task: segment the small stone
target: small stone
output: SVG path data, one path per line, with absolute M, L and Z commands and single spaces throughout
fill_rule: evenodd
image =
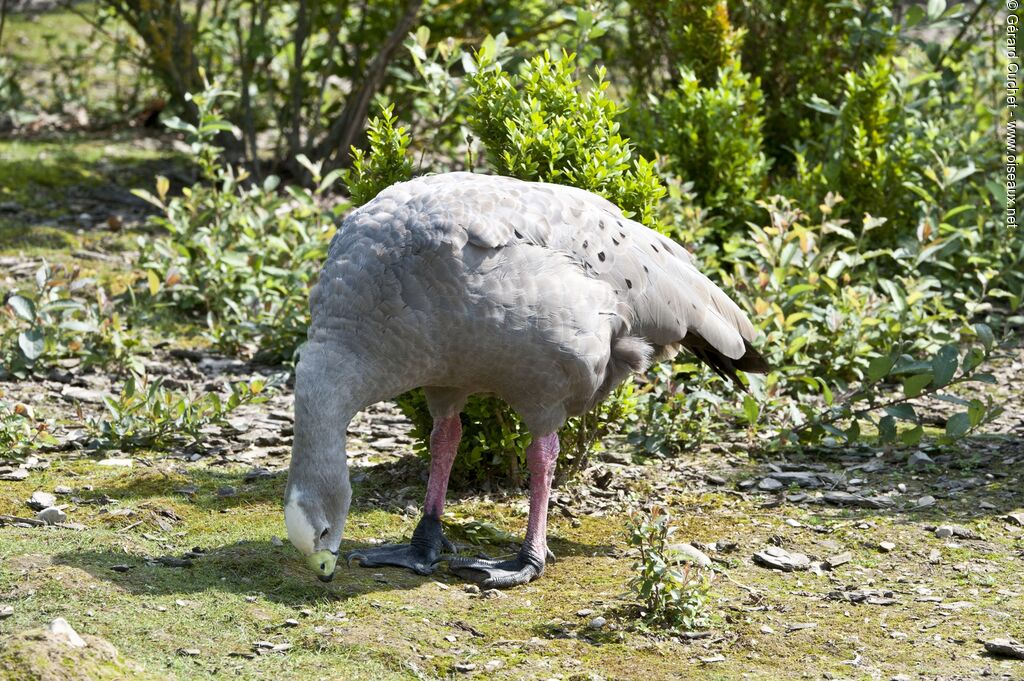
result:
M 785 525 L 795 528 L 800 528 L 804 526 L 801 523 L 794 519 L 790 518 L 785 521 Z
M 492 673 L 500 669 L 504 666 L 504 662 L 499 659 L 493 659 L 485 663 L 484 667 L 485 671 Z
M 669 545 L 667 548 L 675 563 L 691 562 L 701 567 L 710 567 L 712 563 L 711 559 L 704 553 L 690 544 L 686 543 Z
M 116 572 L 123 573 L 128 572 L 133 566 L 126 564 L 118 564 L 110 567 L 111 570 Z
M 5 619 L 10 617 L 14 615 L 14 610 L 13 606 L 8 605 L 0 606 L 0 619 Z
M 907 466 L 913 469 L 919 469 L 927 466 L 934 465 L 934 461 L 926 452 L 916 452 L 910 456 L 907 461 Z
M 180 655 L 190 657 L 196 657 L 200 655 L 201 651 L 196 648 L 179 648 L 176 652 Z
M 986 651 L 993 655 L 998 656 L 1024 660 L 1024 644 L 1013 639 L 1005 638 L 1007 639 L 995 639 L 983 642 Z
M 1019 526 L 1024 526 L 1024 512 L 1016 512 L 1014 513 L 1008 513 L 1005 517 L 1006 520 Z
M 471 594 L 479 594 L 481 591 L 478 585 L 472 584 L 466 584 L 463 588 L 464 592 Z
M 434 580 L 436 581 L 432 582 L 440 589 L 445 591 L 450 590 L 450 586 L 439 581 Z
M 237 491 L 235 487 L 231 486 L 222 486 L 217 489 L 216 493 L 218 497 L 225 498 L 233 497 L 237 495 Z
M 64 618 L 58 617 L 51 622 L 48 626 L 48 630 L 52 634 L 59 640 L 74 648 L 83 648 L 87 646 L 86 642 L 79 635 Z
M 576 615 L 579 617 L 585 617 L 589 616 L 593 614 L 593 610 L 589 609 L 581 609 L 577 611 Z
M 888 553 L 892 551 L 896 548 L 896 544 L 892 542 L 888 541 L 883 541 L 878 544 L 878 549 L 885 553 Z
M 944 539 L 952 537 L 954 533 L 952 528 L 948 526 L 943 525 L 936 528 L 934 532 L 935 536 L 940 539 Z
M 767 625 L 762 625 L 760 628 L 760 632 L 763 634 L 767 635 L 774 634 L 774 629 L 771 627 Z
M 14 468 L 4 467 L 0 469 L 0 480 L 7 481 L 22 481 L 28 478 L 30 472 L 25 468 Z
M 471 672 L 476 669 L 476 664 L 467 662 L 455 663 L 454 668 L 455 670 L 461 673 L 466 673 Z
M 283 540 L 275 535 L 271 537 L 270 542 L 273 546 L 278 547 L 283 547 L 284 545 Z
M 929 554 L 929 562 L 933 564 L 937 564 L 941 563 L 941 552 L 937 549 L 932 549 Z
M 31 496 L 26 503 L 32 510 L 39 511 L 52 507 L 56 505 L 56 499 L 55 495 L 47 492 L 39 491 L 35 491 Z
M 780 547 L 770 546 L 765 549 L 754 554 L 753 558 L 755 562 L 767 567 L 786 571 L 807 570 L 810 566 L 810 560 L 805 554 L 799 553 L 791 553 Z
M 505 594 L 501 591 L 497 589 L 493 588 L 492 589 L 488 589 L 481 592 L 481 597 L 485 599 L 497 599 L 504 598 Z
M 73 489 L 71 487 L 63 485 L 59 485 L 54 488 L 54 494 L 56 495 L 65 496 L 73 494 Z
M 851 561 L 853 555 L 849 552 L 843 552 L 829 558 L 825 561 L 824 566 L 827 570 L 832 570 Z
M 907 489 L 907 485 L 904 483 L 898 483 L 897 486 L 897 490 L 902 493 L 906 493 Z
M 98 461 L 97 465 L 108 467 L 132 467 L 134 463 L 132 459 L 124 458 L 109 458 Z
M 765 491 L 776 491 L 783 488 L 783 483 L 771 477 L 763 478 L 758 485 L 758 489 Z
M 607 622 L 606 618 L 599 616 L 592 619 L 589 624 L 590 628 L 598 630 L 603 628 Z
M 49 525 L 55 525 L 64 522 L 68 516 L 60 509 L 56 507 L 49 507 L 36 514 L 36 519 L 44 522 Z
M 918 508 L 926 508 L 934 505 L 936 501 L 934 497 L 930 495 L 925 495 L 916 500 L 916 504 Z

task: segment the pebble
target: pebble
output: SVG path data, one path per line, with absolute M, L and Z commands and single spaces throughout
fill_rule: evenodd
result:
M 907 466 L 914 469 L 923 468 L 927 466 L 934 465 L 934 461 L 926 452 L 916 452 L 910 456 L 907 461 Z
M 504 666 L 504 662 L 499 659 L 493 659 L 485 663 L 484 667 L 485 671 L 490 672 L 494 672 L 500 669 Z
M 472 584 L 466 584 L 463 588 L 464 592 L 471 594 L 479 594 L 481 590 L 478 585 Z
M 64 485 L 59 485 L 54 488 L 54 494 L 64 496 L 73 494 L 73 489 L 71 487 Z
M 592 614 L 593 614 L 593 610 L 589 609 L 581 609 L 577 611 L 576 615 L 579 617 L 586 617 Z
M 799 553 L 791 553 L 780 547 L 770 546 L 765 549 L 754 554 L 753 558 L 755 562 L 767 567 L 788 571 L 805 570 L 809 568 L 810 564 L 810 559 L 805 554 Z
M 50 525 L 62 523 L 66 520 L 67 516 L 62 510 L 56 507 L 49 507 L 37 513 L 35 518 Z
M 26 503 L 32 510 L 39 511 L 52 507 L 56 505 L 56 499 L 55 495 L 47 492 L 39 491 L 35 491 L 31 496 Z
M 984 647 L 990 654 L 1005 657 L 1016 658 L 1014 659 L 1024 660 L 1024 644 L 1016 640 L 1007 638 L 1008 639 L 995 639 L 983 642 Z
M 109 467 L 132 467 L 134 463 L 132 459 L 124 458 L 109 458 L 98 461 L 97 465 Z
M 831 570 L 850 562 L 852 559 L 852 554 L 849 552 L 843 552 L 827 559 L 824 566 L 828 569 Z
M 887 553 L 892 551 L 896 548 L 896 544 L 892 542 L 888 541 L 883 541 L 878 544 L 878 548 L 883 552 Z
M 776 491 L 783 488 L 783 483 L 773 478 L 769 477 L 761 480 L 758 486 L 759 489 L 765 491 Z
M 918 508 L 924 508 L 932 506 L 937 502 L 934 497 L 930 495 L 925 495 L 916 500 L 916 504 Z
M 710 567 L 712 563 L 711 559 L 704 553 L 690 544 L 686 543 L 671 545 L 667 547 L 676 563 L 689 562 L 696 564 L 701 567 Z
M 462 673 L 467 673 L 472 671 L 476 669 L 476 664 L 467 662 L 455 663 L 454 668 L 455 670 Z
M 935 536 L 940 539 L 944 539 L 952 537 L 954 533 L 953 528 L 945 525 L 936 528 L 934 532 Z
M 64 618 L 58 617 L 51 622 L 48 627 L 49 632 L 66 644 L 74 648 L 83 648 L 87 646 L 86 642 L 79 635 Z
M 0 619 L 5 619 L 14 615 L 14 607 L 9 605 L 0 606 Z
M 591 620 L 589 624 L 590 628 L 599 630 L 605 626 L 607 622 L 606 618 L 599 616 Z
M 1005 516 L 1005 519 L 1020 526 L 1024 526 L 1024 512 L 1017 512 L 1015 513 L 1010 513 Z
M 497 599 L 504 598 L 505 594 L 501 591 L 495 588 L 482 591 L 481 596 L 485 599 Z

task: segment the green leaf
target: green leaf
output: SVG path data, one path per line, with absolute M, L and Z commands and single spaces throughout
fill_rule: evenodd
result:
M 899 351 L 895 349 L 892 353 L 878 357 L 871 361 L 868 367 L 867 376 L 870 381 L 875 382 L 889 374 L 896 362 L 899 356 Z
M 23 297 L 18 295 L 11 295 L 7 301 L 7 305 L 11 307 L 17 316 L 26 321 L 33 322 L 35 319 L 35 306 L 32 300 Z
M 912 405 L 905 403 L 887 406 L 884 411 L 895 418 L 906 421 L 917 422 L 917 415 Z
M 904 431 L 900 434 L 900 439 L 903 444 L 910 446 L 917 445 L 922 439 L 924 432 L 922 425 L 917 425 L 915 428 Z
M 35 361 L 43 354 L 45 347 L 44 337 L 41 331 L 37 329 L 32 329 L 19 334 L 18 339 L 20 349 L 29 361 Z
M 994 335 L 992 329 L 986 324 L 982 323 L 974 324 L 974 330 L 984 346 L 986 351 L 991 351 L 995 341 Z
M 933 378 L 931 372 L 913 375 L 904 380 L 903 384 L 904 392 L 907 397 L 915 397 L 919 395 L 925 387 L 931 383 Z
M 949 384 L 952 380 L 959 365 L 959 353 L 957 349 L 954 345 L 948 344 L 939 349 L 932 361 L 933 384 L 937 387 L 943 387 Z
M 965 435 L 971 429 L 971 422 L 968 412 L 961 412 L 954 415 L 947 421 L 945 430 L 946 436 L 952 439 L 957 439 Z
M 941 17 L 946 8 L 946 4 L 945 0 L 928 0 L 926 12 L 927 12 L 927 16 L 930 21 L 935 21 Z
M 913 27 L 922 21 L 925 17 L 925 10 L 919 5 L 913 5 L 907 9 L 905 17 L 905 26 L 909 28 Z
M 749 424 L 752 426 L 756 424 L 760 410 L 758 405 L 751 395 L 745 393 L 743 401 L 743 407 L 745 416 Z
M 879 440 L 884 443 L 893 442 L 896 438 L 896 420 L 891 416 L 888 415 L 881 418 L 878 424 L 879 436 Z

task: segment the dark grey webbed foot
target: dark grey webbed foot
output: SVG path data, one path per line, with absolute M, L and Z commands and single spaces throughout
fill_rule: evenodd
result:
M 440 519 L 424 516 L 416 527 L 410 543 L 389 545 L 355 551 L 348 554 L 347 558 L 350 568 L 354 560 L 364 567 L 378 567 L 387 566 L 408 568 L 420 575 L 429 575 L 435 571 L 443 551 L 455 552 L 454 546 L 442 534 Z
M 461 557 L 453 557 L 448 560 L 449 570 L 462 578 L 478 583 L 482 588 L 508 588 L 526 584 L 543 574 L 543 562 L 524 550 L 513 558 L 501 560 Z

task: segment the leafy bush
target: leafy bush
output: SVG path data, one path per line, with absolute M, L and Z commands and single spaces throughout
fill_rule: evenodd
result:
M 81 277 L 80 269 L 64 266 L 52 267 L 45 263 L 34 273 L 34 292 L 24 289 L 7 294 L 4 311 L 7 315 L 0 325 L 0 372 L 23 379 L 34 371 L 54 367 L 59 359 L 80 358 L 86 366 L 95 365 L 137 369 L 141 366 L 134 352 L 141 344 L 141 339 L 128 328 L 115 303 L 92 279 Z
M 88 420 L 88 430 L 95 440 L 95 445 L 101 448 L 137 449 L 142 448 L 163 448 L 178 444 L 198 444 L 203 439 L 205 430 L 211 426 L 226 426 L 226 416 L 240 405 L 265 401 L 263 381 L 255 380 L 247 384 L 238 383 L 230 384 L 230 394 L 224 399 L 216 392 L 208 392 L 197 398 L 190 393 L 186 395 L 176 394 L 164 388 L 160 379 L 148 383 L 144 377 L 130 375 L 125 381 L 117 398 L 104 397 L 107 416 Z
M 412 166 L 407 154 L 409 136 L 404 127 L 395 127 L 396 120 L 392 113 L 393 107 L 389 106 L 381 109 L 381 115 L 370 120 L 367 133 L 370 151 L 368 157 L 362 149 L 353 147 L 351 169 L 345 173 L 345 181 L 353 204 L 359 206 L 368 202 L 384 189 L 396 183 L 410 179 L 412 175 Z
M 758 81 L 743 73 L 738 62 L 734 61 L 719 69 L 715 80 L 706 85 L 687 67 L 680 68 L 680 81 L 674 88 L 663 91 L 656 105 L 631 113 L 634 124 L 645 126 L 645 149 L 665 155 L 663 168 L 689 182 L 702 205 L 734 215 L 751 216 L 754 198 L 761 195 L 769 164 L 762 150 L 762 97 Z
M 12 406 L 4 400 L 0 400 L 0 450 L 5 458 L 19 458 L 30 452 L 47 445 L 54 445 L 57 441 L 49 432 L 50 423 L 36 419 L 30 407 L 20 402 Z
M 629 0 L 629 18 L 630 24 L 628 57 L 635 86 L 644 93 L 675 87 L 678 82 L 674 73 L 681 67 L 694 74 L 702 86 L 713 86 L 718 79 L 718 72 L 733 63 L 743 41 L 743 31 L 733 27 L 725 0 Z
M 174 120 L 168 123 L 187 133 L 205 182 L 184 190 L 181 197 L 168 197 L 169 181 L 158 177 L 156 195 L 136 189 L 136 193 L 159 208 L 163 214 L 152 218 L 152 223 L 169 233 L 159 238 L 139 237 L 139 264 L 147 273 L 148 291 L 158 302 L 205 319 L 207 336 L 221 349 L 234 352 L 258 348 L 261 358 L 268 361 L 290 359 L 305 337 L 308 320 L 308 293 L 334 233 L 333 217 L 318 204 L 320 199 L 340 177 L 340 170 L 322 175 L 321 164 L 299 157 L 316 184 L 314 191 L 289 186 L 284 194 L 277 191 L 280 179 L 270 175 L 260 184 L 250 183 L 247 171 L 222 164 L 214 141 L 219 132 L 232 129 L 215 109 L 216 100 L 231 94 L 210 85 L 205 91 L 191 97 L 201 114 L 198 126 Z
M 666 192 L 651 163 L 640 157 L 635 158 L 630 142 L 619 134 L 618 105 L 608 97 L 604 68 L 598 68 L 596 78 L 589 89 L 582 91 L 575 75 L 574 55 L 564 53 L 556 59 L 546 52 L 524 64 L 518 76 L 508 74 L 495 59 L 493 52 L 485 50 L 478 53 L 474 71 L 467 76 L 471 89 L 468 118 L 470 127 L 486 147 L 489 161 L 498 174 L 529 180 L 569 185 L 592 191 L 609 199 L 631 217 L 652 227 L 657 224 L 657 202 Z
M 640 604 L 640 617 L 648 623 L 671 630 L 691 631 L 707 626 L 709 615 L 712 572 L 685 560 L 668 542 L 675 529 L 670 525 L 672 516 L 662 507 L 653 507 L 649 513 L 639 511 L 630 516 L 628 527 L 628 541 L 630 546 L 640 553 L 633 566 L 634 576 L 629 583 L 629 588 Z

